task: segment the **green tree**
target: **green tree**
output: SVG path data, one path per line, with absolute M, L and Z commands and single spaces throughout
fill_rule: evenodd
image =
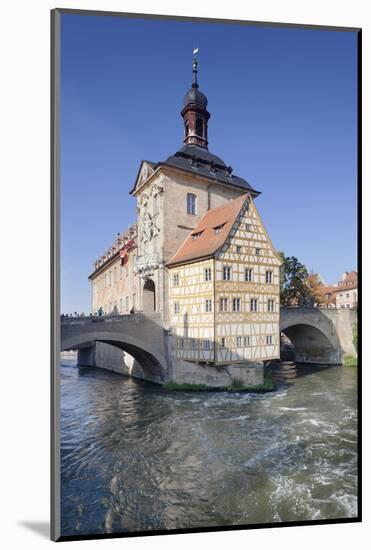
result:
M 307 283 L 309 274 L 307 268 L 294 256 L 288 257 L 287 258 L 283 252 L 278 252 L 282 260 L 280 284 L 280 294 L 281 304 L 286 306 L 301 305 L 313 305 L 314 300 L 311 291 L 310 287 Z

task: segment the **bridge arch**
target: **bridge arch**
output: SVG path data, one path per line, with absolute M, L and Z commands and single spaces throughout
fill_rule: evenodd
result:
M 282 308 L 281 312 L 280 327 L 280 331 L 288 337 L 295 349 L 295 358 L 296 362 L 323 364 L 330 364 L 337 365 L 342 363 L 342 350 L 340 342 L 334 326 L 330 319 L 319 310 L 309 311 L 304 312 L 298 308 Z
M 91 322 L 71 323 L 61 324 L 61 343 L 60 347 L 61 351 L 85 348 L 94 348 L 95 344 L 99 342 L 113 346 L 122 350 L 130 354 L 139 365 L 143 372 L 145 379 L 161 384 L 165 382 L 167 378 L 167 362 L 162 333 L 162 329 L 157 336 L 156 341 L 157 345 L 153 346 L 153 340 L 149 338 L 147 340 L 141 337 L 140 330 L 135 322 L 124 323 L 129 330 L 122 330 L 120 323 L 101 322 L 98 326 L 94 326 Z

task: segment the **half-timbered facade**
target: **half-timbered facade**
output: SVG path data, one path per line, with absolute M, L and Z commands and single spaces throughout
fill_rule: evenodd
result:
M 212 363 L 217 365 L 248 361 L 262 361 L 279 357 L 279 270 L 280 262 L 250 195 L 246 194 L 221 207 L 210 210 L 181 246 L 175 255 L 167 264 L 170 274 L 170 297 L 171 327 L 173 334 L 173 346 L 176 356 L 186 360 Z

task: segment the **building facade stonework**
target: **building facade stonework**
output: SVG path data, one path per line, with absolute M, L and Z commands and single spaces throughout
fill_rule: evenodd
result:
M 91 276 L 93 312 L 126 314 L 134 309 L 145 314 L 160 313 L 164 327 L 171 335 L 174 356 L 181 360 L 214 365 L 230 364 L 245 361 L 262 361 L 279 357 L 279 267 L 281 262 L 275 251 L 253 200 L 260 194 L 246 180 L 234 174 L 232 168 L 208 151 L 208 121 L 207 98 L 199 89 L 197 78 L 197 63 L 193 62 L 193 87 L 187 92 L 181 113 L 184 125 L 184 144 L 175 154 L 160 162 L 142 161 L 131 194 L 137 201 L 137 221 L 135 226 L 118 236 L 111 249 L 96 262 Z

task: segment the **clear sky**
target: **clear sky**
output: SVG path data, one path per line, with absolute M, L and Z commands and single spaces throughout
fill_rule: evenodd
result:
M 182 146 L 183 128 L 180 112 L 184 95 L 192 82 L 192 47 L 199 47 L 199 84 L 209 101 L 209 150 L 220 157 L 262 194 L 255 202 L 276 248 L 297 257 L 310 269 L 320 273 L 327 284 L 338 281 L 342 272 L 356 269 L 357 87 L 356 33 L 334 31 L 161 20 L 137 19 L 65 14 L 62 18 L 61 47 L 61 312 L 90 311 L 91 297 L 88 276 L 93 271 L 93 263 L 113 242 L 116 235 L 136 220 L 136 201 L 130 194 L 141 160 L 163 161 Z

